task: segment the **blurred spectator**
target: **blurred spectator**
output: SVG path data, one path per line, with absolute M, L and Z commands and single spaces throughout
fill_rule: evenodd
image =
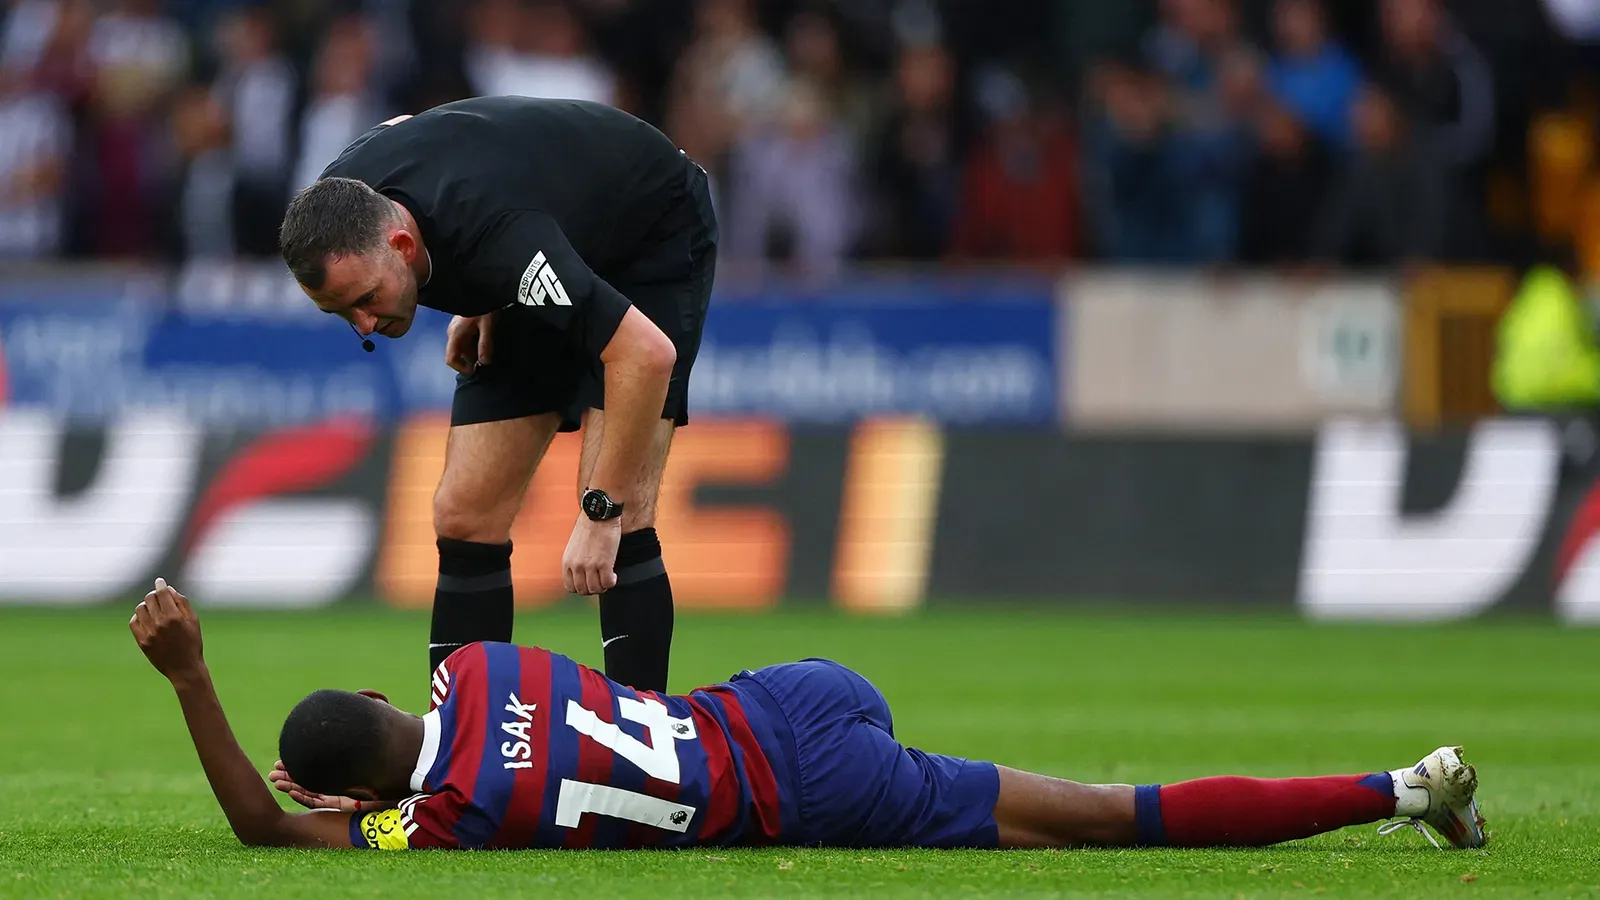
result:
M 554 0 L 483 0 L 472 12 L 472 42 L 466 57 L 467 74 L 474 89 L 479 95 L 512 95 L 544 98 L 585 100 L 613 105 L 617 102 L 616 78 L 609 66 L 589 53 L 583 25 L 565 3 Z
M 7 55 L 9 68 L 14 62 L 16 71 L 29 73 L 29 80 L 37 90 L 53 93 L 75 109 L 85 104 L 95 83 L 95 69 L 90 57 L 90 36 L 94 28 L 94 6 L 87 0 L 25 0 L 17 7 L 11 23 L 23 28 L 26 22 L 25 10 L 31 10 L 43 16 L 33 24 L 47 26 L 34 47 L 31 36 L 26 42 L 28 49 L 18 50 L 16 56 Z
M 846 66 L 838 27 L 823 8 L 806 7 L 791 17 L 786 28 L 786 56 L 790 76 L 810 83 L 849 131 L 858 147 L 865 144 L 881 105 L 873 90 Z
M 161 218 L 159 177 L 165 162 L 158 150 L 163 135 L 155 115 L 187 73 L 189 62 L 188 38 L 177 23 L 161 15 L 159 0 L 120 0 L 95 20 L 89 36 L 88 59 L 95 75 L 92 99 L 93 123 L 90 137 L 96 190 L 84 224 L 92 250 L 103 256 L 146 256 L 156 251 L 158 231 L 152 225 Z
M 56 95 L 30 87 L 19 73 L 0 68 L 0 259 L 41 258 L 55 255 L 61 248 L 63 229 L 65 185 L 72 134 L 70 118 L 64 105 Z
M 800 269 L 826 275 L 849 253 L 916 259 L 1062 260 L 1092 248 L 1115 262 L 1176 264 L 1289 262 L 1316 247 L 1338 258 L 1372 260 L 1424 255 L 1473 256 L 1488 236 L 1483 188 L 1494 173 L 1498 218 L 1508 232 L 1529 227 L 1515 209 L 1531 113 L 1550 105 L 1572 104 L 1584 134 L 1594 130 L 1580 76 L 1600 81 L 1600 2 L 1471 0 L 1051 0 L 1000 0 L 985 4 L 941 0 L 207 0 L 0 0 L 0 72 L 14 75 L 3 101 L 12 133 L 0 137 L 8 168 L 37 141 L 62 175 L 39 182 L 66 225 L 34 252 L 147 257 L 162 245 L 162 224 L 190 254 L 273 256 L 282 205 L 352 139 L 385 117 L 480 93 L 582 98 L 623 106 L 654 121 L 712 174 L 714 200 L 730 224 L 727 241 L 749 261 L 791 257 Z M 1088 68 L 1086 114 L 1076 122 L 983 78 L 966 103 L 969 75 L 999 67 L 1056 77 L 1036 85 L 1044 97 L 1070 86 L 1083 70 L 1052 46 L 1081 55 L 1133 51 L 1121 64 Z M 1268 24 L 1275 52 L 1265 59 L 1243 34 L 1244 19 Z M 1373 210 L 1391 208 L 1424 221 L 1414 233 L 1396 228 Z M 210 29 L 212 49 L 195 69 L 189 57 L 199 29 Z M 1353 109 L 1363 79 L 1384 88 L 1381 97 Z M 207 100 L 178 86 L 198 79 L 212 86 Z M 1493 233 L 1504 256 L 1524 237 Z M 1353 197 L 1333 198 L 1332 183 L 1357 185 Z M 1327 220 L 1315 213 L 1324 191 L 1330 194 Z M 1420 197 L 1410 211 L 1394 197 Z
M 444 3 L 405 0 L 408 6 L 406 24 L 416 49 L 416 63 L 410 77 L 393 86 L 388 99 L 400 112 L 415 113 L 443 103 L 472 96 L 474 92 L 465 69 L 464 54 L 470 42 L 469 14 L 473 7 L 466 2 Z
M 381 102 L 371 89 L 373 58 L 373 35 L 365 20 L 357 15 L 337 20 L 329 30 L 317 55 L 312 76 L 313 91 L 302 117 L 300 148 L 291 187 L 292 192 L 311 184 L 332 161 L 358 136 L 388 118 Z
M 936 259 L 945 253 L 953 222 L 961 178 L 954 106 L 954 65 L 945 49 L 937 44 L 907 45 L 900 50 L 894 73 L 895 97 L 875 144 L 874 169 L 879 206 L 873 220 L 871 251 L 877 255 L 923 260 Z
M 1104 0 L 1054 0 L 1053 22 L 1044 29 L 1051 36 L 1050 63 L 1069 85 L 1078 85 L 1094 71 L 1100 61 L 1136 44 L 1149 27 L 1149 14 L 1155 5 L 1151 0 L 1108 2 Z
M 1381 0 L 1381 20 L 1384 48 L 1376 78 L 1398 105 L 1401 115 L 1412 125 L 1413 140 L 1431 143 L 1440 161 L 1463 167 L 1484 161 L 1493 144 L 1495 119 L 1492 75 L 1482 54 L 1449 20 L 1437 0 Z
M 297 85 L 295 70 L 278 49 L 276 29 L 265 7 L 244 7 L 232 11 L 219 23 L 215 41 L 223 67 L 214 85 L 217 104 L 229 114 L 235 180 L 233 198 L 233 230 L 236 252 L 248 256 L 275 256 L 277 252 L 277 228 L 288 200 L 289 180 L 294 159 L 294 119 Z
M 1361 70 L 1348 52 L 1329 37 L 1322 0 L 1276 0 L 1273 11 L 1276 52 L 1268 69 L 1267 82 L 1270 92 L 1320 140 L 1340 150 L 1349 147 L 1350 104 L 1361 81 Z
M 1162 22 L 1146 41 L 1145 50 L 1150 64 L 1168 80 L 1172 94 L 1169 102 L 1171 163 L 1181 191 L 1180 223 L 1167 262 L 1224 262 L 1235 254 L 1240 184 L 1247 141 L 1244 117 L 1257 97 L 1260 73 L 1257 52 L 1240 37 L 1234 0 L 1162 0 Z
M 1010 73 L 995 73 L 982 82 L 981 101 L 991 125 L 966 162 L 960 205 L 953 238 L 952 257 L 961 260 L 987 259 L 1020 262 L 1059 262 L 1079 254 L 1079 201 L 1077 187 L 1077 147 L 1060 112 L 1031 98 L 1020 80 Z
M 418 42 L 412 32 L 410 17 L 417 0 L 360 0 L 360 20 L 368 34 L 369 75 L 367 87 L 379 103 L 387 107 L 398 102 L 401 93 L 419 73 L 420 63 Z
M 1455 174 L 1443 151 L 1431 140 L 1421 139 L 1408 127 L 1394 101 L 1383 90 L 1371 86 L 1360 93 L 1353 109 L 1353 134 L 1358 147 L 1331 188 L 1328 203 L 1318 224 L 1314 245 L 1316 260 L 1356 266 L 1378 266 L 1438 259 L 1445 253 L 1448 224 L 1454 209 Z
M 196 259 L 224 259 L 234 255 L 233 222 L 234 173 L 227 115 L 217 102 L 215 92 L 196 86 L 181 93 L 175 100 L 172 120 L 173 142 L 180 169 L 174 197 L 174 212 L 176 238 L 183 256 Z
M 694 38 L 677 63 L 668 103 L 667 130 L 689 155 L 703 164 L 713 174 L 713 188 L 730 147 L 746 130 L 763 126 L 786 101 L 786 75 L 783 60 L 772 41 L 758 29 L 749 0 L 697 0 Z
M 1220 129 L 1232 124 L 1232 118 L 1224 108 L 1221 88 L 1226 67 L 1236 57 L 1254 55 L 1254 50 L 1239 34 L 1237 11 L 1232 0 L 1161 0 L 1161 21 L 1146 37 L 1143 48 L 1148 65 L 1166 77 L 1173 87 L 1185 127 L 1207 131 Z
M 1322 209 L 1333 167 L 1327 146 L 1286 106 L 1268 102 L 1258 113 L 1256 127 L 1257 154 L 1246 177 L 1241 213 L 1238 261 L 1253 265 L 1277 265 L 1303 261 L 1310 258 L 1317 210 Z
M 831 117 L 820 93 L 807 82 L 791 82 L 778 121 L 756 129 L 738 141 L 732 159 L 728 207 L 722 247 L 732 276 L 762 271 L 768 258 L 788 258 L 792 272 L 802 278 L 824 280 L 836 274 L 854 238 L 857 215 L 854 201 L 855 155 L 845 127 Z
M 1090 83 L 1097 110 L 1092 116 L 1089 131 L 1090 172 L 1086 180 L 1087 204 L 1100 254 L 1114 261 L 1152 263 L 1170 260 L 1177 256 L 1182 185 L 1177 180 L 1177 169 L 1168 132 L 1167 111 L 1169 96 L 1161 76 L 1135 65 L 1108 62 L 1091 75 Z
M 659 124 L 665 120 L 666 96 L 675 63 L 690 38 L 695 0 L 571 0 L 584 23 L 596 53 L 612 67 L 616 76 L 618 105 L 649 121 Z
M 61 0 L 9 0 L 5 13 L 3 34 L 0 34 L 0 67 L 13 72 L 29 72 L 40 62 L 46 47 L 56 32 L 64 4 Z

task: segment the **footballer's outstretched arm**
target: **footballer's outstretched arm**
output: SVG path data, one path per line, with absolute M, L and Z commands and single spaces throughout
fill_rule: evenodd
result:
M 248 846 L 350 847 L 350 814 L 337 812 L 292 814 L 282 810 L 233 735 L 205 663 L 198 620 L 186 598 L 158 578 L 156 586 L 137 607 L 129 626 L 145 656 L 173 685 L 198 755 L 214 794 L 239 840 Z

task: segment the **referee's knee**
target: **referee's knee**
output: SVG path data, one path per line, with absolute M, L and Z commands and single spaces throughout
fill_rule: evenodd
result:
M 508 541 L 515 514 L 505 515 L 494 509 L 485 509 L 463 501 L 446 492 L 439 492 L 434 496 L 433 521 L 436 537 L 472 542 L 497 544 Z

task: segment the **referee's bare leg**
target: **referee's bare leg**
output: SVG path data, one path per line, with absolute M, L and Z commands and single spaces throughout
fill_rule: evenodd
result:
M 598 597 L 606 677 L 637 689 L 666 692 L 674 618 L 672 593 L 655 527 L 658 494 L 675 427 L 671 419 L 658 420 L 645 463 L 622 511 L 620 539 L 615 566 L 616 585 Z M 578 491 L 579 495 L 589 486 L 598 461 L 605 427 L 605 411 L 591 408 L 585 412 Z
M 479 641 L 512 641 L 514 610 L 511 576 L 511 527 L 522 505 L 530 480 L 560 426 L 561 416 L 555 412 L 520 418 L 455 426 L 449 430 L 444 471 L 434 497 L 434 522 L 440 560 L 430 633 L 430 669 L 434 668 L 463 644 Z

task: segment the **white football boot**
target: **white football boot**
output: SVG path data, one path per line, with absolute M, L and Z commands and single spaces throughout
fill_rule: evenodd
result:
M 1462 747 L 1440 747 L 1419 762 L 1414 768 L 1391 772 L 1397 797 L 1396 815 L 1409 817 L 1379 827 L 1379 834 L 1388 834 L 1402 827 L 1412 827 L 1437 847 L 1439 842 L 1422 826 L 1425 822 L 1458 849 L 1481 848 L 1486 842 L 1485 821 L 1479 812 L 1475 797 L 1477 778 L 1475 768 L 1462 760 Z

